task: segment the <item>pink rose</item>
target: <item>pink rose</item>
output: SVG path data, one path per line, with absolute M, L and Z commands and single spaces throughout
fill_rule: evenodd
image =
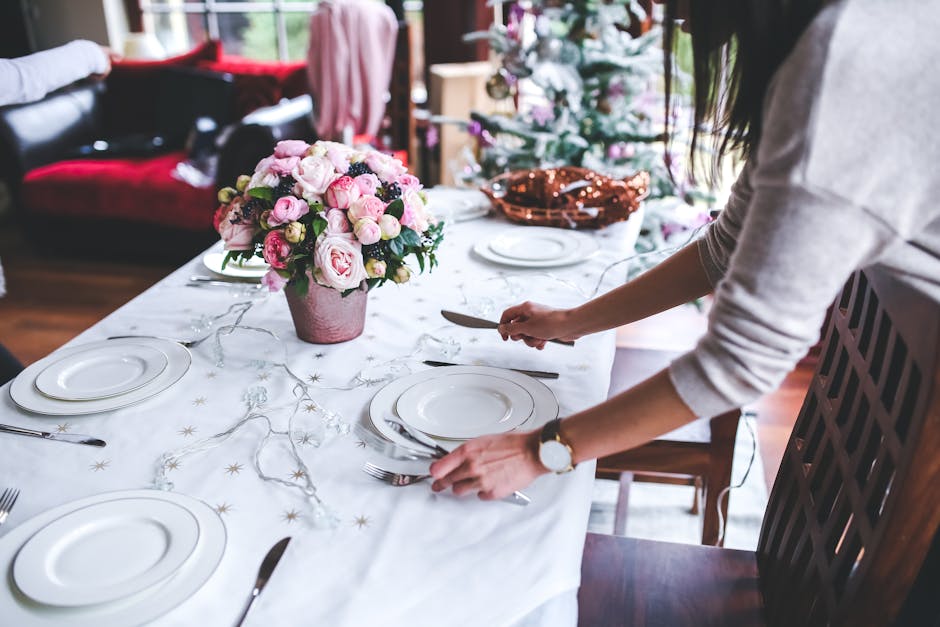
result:
M 374 150 L 367 153 L 365 161 L 366 165 L 383 181 L 396 181 L 398 177 L 406 173 L 406 169 L 400 161 L 390 156 Z
M 420 190 L 422 187 L 420 180 L 415 176 L 409 173 L 405 173 L 398 177 L 397 182 L 403 192 L 409 190 Z
M 272 227 L 295 221 L 309 212 L 309 206 L 306 201 L 292 196 L 285 196 L 278 199 L 267 218 L 268 225 Z
M 306 142 L 299 140 L 282 140 L 276 144 L 273 156 L 280 159 L 288 157 L 303 157 L 310 146 Z
M 335 144 L 327 148 L 326 157 L 332 164 L 337 171 L 344 174 L 348 171 L 350 165 L 348 158 L 352 150 L 342 144 Z
M 360 218 L 367 217 L 376 220 L 385 213 L 386 206 L 379 198 L 369 195 L 367 196 L 362 196 L 350 205 L 348 213 L 349 215 L 349 220 L 353 223 L 357 222 Z
M 364 217 L 360 219 L 355 223 L 354 232 L 357 239 L 364 245 L 374 244 L 380 240 L 382 234 L 379 225 L 371 218 Z
M 301 189 L 302 195 L 308 200 L 319 200 L 329 186 L 339 175 L 329 160 L 323 157 L 310 156 L 303 158 L 293 170 L 292 174 Z
M 272 268 L 279 269 L 286 269 L 288 260 L 291 254 L 291 246 L 285 237 L 283 231 L 279 230 L 272 230 L 265 236 L 263 244 L 263 256 L 265 260 Z
M 232 222 L 231 217 L 221 220 L 219 231 L 221 237 L 224 242 L 224 249 L 233 251 L 238 250 L 250 250 L 253 246 L 252 240 L 256 229 L 253 225 L 241 222 Z
M 273 160 L 270 166 L 270 171 L 280 176 L 286 176 L 291 174 L 294 168 L 300 163 L 300 157 L 288 157 L 286 158 L 279 158 Z
M 401 224 L 412 228 L 419 233 L 426 231 L 429 226 L 429 215 L 423 200 L 417 190 L 411 189 L 404 192 L 401 197 L 404 205 L 404 210 L 401 220 Z
M 360 196 L 360 191 L 353 178 L 343 175 L 332 182 L 326 191 L 325 198 L 325 202 L 327 207 L 339 209 L 347 209 L 353 201 L 357 200 Z
M 274 269 L 270 269 L 261 279 L 261 283 L 272 292 L 280 291 L 287 284 L 287 279 L 282 276 Z
M 351 227 L 345 211 L 338 209 L 331 209 L 326 212 L 325 217 L 327 221 L 326 234 L 329 236 L 335 236 L 351 232 Z
M 401 231 L 401 225 L 397 218 L 389 214 L 384 214 L 378 219 L 378 224 L 381 230 L 381 236 L 383 240 L 393 239 L 399 235 Z
M 360 243 L 341 237 L 320 235 L 315 251 L 315 264 L 318 271 L 317 278 L 320 283 L 338 290 L 356 289 L 366 277 L 361 251 Z
M 367 173 L 358 176 L 354 179 L 360 191 L 360 195 L 374 195 L 381 183 L 376 175 L 371 173 Z

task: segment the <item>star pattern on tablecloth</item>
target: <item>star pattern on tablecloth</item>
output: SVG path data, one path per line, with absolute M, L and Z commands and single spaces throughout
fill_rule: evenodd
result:
M 240 472 L 243 467 L 241 464 L 236 462 L 227 466 L 225 472 L 228 474 L 233 475 L 240 474 Z
M 360 529 L 360 530 L 370 525 L 370 520 L 367 516 L 363 515 L 358 515 L 360 516 L 355 517 L 352 524 Z
M 361 440 L 357 440 L 355 444 L 359 448 L 365 449 L 367 445 L 365 441 Z
M 297 440 L 295 440 L 297 444 L 302 445 L 308 445 L 315 444 L 316 440 L 314 436 L 310 433 L 303 432 L 298 435 Z
M 382 315 L 378 312 L 372 312 L 370 315 L 370 317 L 375 318 L 377 318 L 381 316 Z
M 468 341 L 471 343 L 475 344 L 479 342 L 479 338 L 475 336 L 473 337 L 471 337 Z
M 209 379 L 214 379 L 217 377 L 217 373 L 212 371 L 208 372 L 207 372 L 205 376 Z
M 271 376 L 267 373 L 261 373 L 257 375 L 257 379 L 261 381 L 267 381 L 270 377 Z
M 315 373 L 308 375 L 307 379 L 311 383 L 317 383 L 321 381 L 322 377 L 323 376 L 319 373 Z
M 233 506 L 224 502 L 215 506 L 215 511 L 220 515 L 229 513 L 233 510 Z
M 207 402 L 208 399 L 205 397 L 198 397 L 194 399 L 193 398 L 192 404 L 195 406 L 204 406 Z
M 311 413 L 317 411 L 317 405 L 313 403 L 307 403 L 304 407 L 304 411 L 308 413 Z
M 196 430 L 196 427 L 190 425 L 183 428 L 178 431 L 179 434 L 185 437 L 193 436 Z
M 305 473 L 302 469 L 298 469 L 296 470 L 290 474 L 290 477 L 295 480 L 299 480 L 304 478 L 305 476 L 306 478 L 306 471 Z
M 181 463 L 175 459 L 171 459 L 165 463 L 165 467 L 168 471 L 171 470 L 176 470 L 181 467 Z
M 580 371 L 588 371 L 590 368 L 590 364 L 585 363 L 581 363 L 575 364 L 575 365 L 571 367 L 575 370 Z
M 95 472 L 101 471 L 106 469 L 110 464 L 110 460 L 99 460 L 90 465 L 89 468 Z
M 136 331 L 139 329 L 138 325 L 131 325 L 129 328 L 130 331 Z
M 365 357 L 366 361 L 371 363 L 376 361 L 377 357 L 373 355 L 369 355 Z
M 325 353 L 321 352 L 319 352 L 314 355 L 315 360 L 316 359 L 322 359 L 326 356 Z
M 59 433 L 63 433 L 68 432 L 71 427 L 71 424 L 67 422 L 60 424 L 57 425 L 56 430 Z
M 300 518 L 300 513 L 293 509 L 284 512 L 282 517 L 284 521 L 288 523 L 292 523 Z

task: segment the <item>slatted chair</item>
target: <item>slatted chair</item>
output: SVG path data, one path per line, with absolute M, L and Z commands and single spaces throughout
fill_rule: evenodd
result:
M 579 601 L 581 626 L 672 625 L 871 626 L 912 624 L 910 607 L 937 606 L 936 581 L 940 515 L 940 305 L 873 269 L 853 275 L 833 308 L 821 357 L 789 441 L 769 501 L 756 552 L 656 542 L 589 534 L 585 545 Z
M 709 419 L 701 419 L 642 446 L 599 459 L 596 472 L 598 478 L 618 480 L 620 485 L 614 520 L 614 534 L 625 535 L 630 483 L 638 479 L 663 483 L 677 483 L 695 486 L 692 513 L 698 513 L 698 494 L 703 493 L 701 544 L 721 545 L 719 514 L 727 521 L 729 495 L 719 502 L 718 495 L 730 485 L 735 442 L 741 411 L 737 409 Z M 668 351 L 632 348 L 620 348 L 617 352 L 612 375 L 611 395 L 615 394 L 640 382 L 667 366 L 679 353 Z

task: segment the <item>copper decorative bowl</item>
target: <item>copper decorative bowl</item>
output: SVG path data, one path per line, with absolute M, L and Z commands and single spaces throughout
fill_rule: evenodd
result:
M 625 179 L 614 179 L 585 168 L 565 166 L 556 168 L 514 171 L 497 176 L 480 189 L 492 200 L 495 207 L 511 221 L 526 224 L 567 228 L 600 228 L 629 218 L 649 192 L 650 174 L 642 170 Z

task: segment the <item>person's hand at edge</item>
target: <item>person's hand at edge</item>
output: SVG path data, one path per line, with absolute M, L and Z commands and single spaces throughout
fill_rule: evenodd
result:
M 542 350 L 548 340 L 555 339 L 570 341 L 577 340 L 581 336 L 572 330 L 572 310 L 558 309 L 527 301 L 518 305 L 508 308 L 502 313 L 498 330 L 504 341 L 511 339 L 515 341 L 522 341 L 529 346 Z

